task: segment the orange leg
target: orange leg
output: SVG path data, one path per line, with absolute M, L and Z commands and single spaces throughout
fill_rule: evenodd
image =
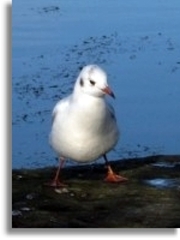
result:
M 59 180 L 59 178 L 60 172 L 64 164 L 65 160 L 64 158 L 60 157 L 59 161 L 59 165 L 56 172 L 54 179 L 53 178 L 52 182 L 51 182 L 46 185 L 53 187 L 65 187 L 66 185 Z
M 114 183 L 118 183 L 123 182 L 128 180 L 127 178 L 120 176 L 122 175 L 115 174 L 110 165 L 108 162 L 106 155 L 104 155 L 104 158 L 107 165 L 108 171 L 107 175 L 105 179 L 106 182 Z
M 108 167 L 108 171 L 107 175 L 105 179 L 106 182 L 116 183 L 123 182 L 129 180 L 127 178 L 123 177 L 120 175 L 114 173 L 110 165 L 106 166 Z

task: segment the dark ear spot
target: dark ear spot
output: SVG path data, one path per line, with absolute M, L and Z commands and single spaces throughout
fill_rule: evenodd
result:
M 84 86 L 84 82 L 82 78 L 80 80 L 80 86 L 83 87 Z

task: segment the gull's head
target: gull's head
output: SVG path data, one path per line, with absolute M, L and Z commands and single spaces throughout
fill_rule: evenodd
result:
M 104 71 L 103 69 L 96 65 L 86 65 L 81 71 L 77 79 L 74 90 L 79 93 L 82 93 L 90 95 L 96 97 L 103 97 L 107 94 L 115 98 L 114 94 L 108 85 L 107 80 L 107 75 Z

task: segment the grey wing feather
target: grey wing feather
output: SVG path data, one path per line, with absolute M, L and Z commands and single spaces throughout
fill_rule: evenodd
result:
M 107 103 L 107 106 L 110 114 L 113 120 L 114 119 L 116 121 L 115 111 L 113 107 L 110 103 Z
M 52 125 L 54 122 L 55 118 L 57 114 L 57 113 L 58 112 L 53 110 L 52 117 Z
M 60 112 L 60 115 L 62 111 L 63 112 L 66 107 L 67 109 L 67 107 L 69 104 L 69 97 L 67 97 L 63 99 L 58 102 L 55 106 L 52 113 L 52 124 L 53 124 L 55 119 L 58 113 L 59 114 Z

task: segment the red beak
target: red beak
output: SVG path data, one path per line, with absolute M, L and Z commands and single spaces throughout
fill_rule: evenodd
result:
M 107 87 L 106 87 L 103 89 L 102 90 L 103 92 L 109 95 L 115 99 L 115 95 L 114 94 L 108 85 Z

